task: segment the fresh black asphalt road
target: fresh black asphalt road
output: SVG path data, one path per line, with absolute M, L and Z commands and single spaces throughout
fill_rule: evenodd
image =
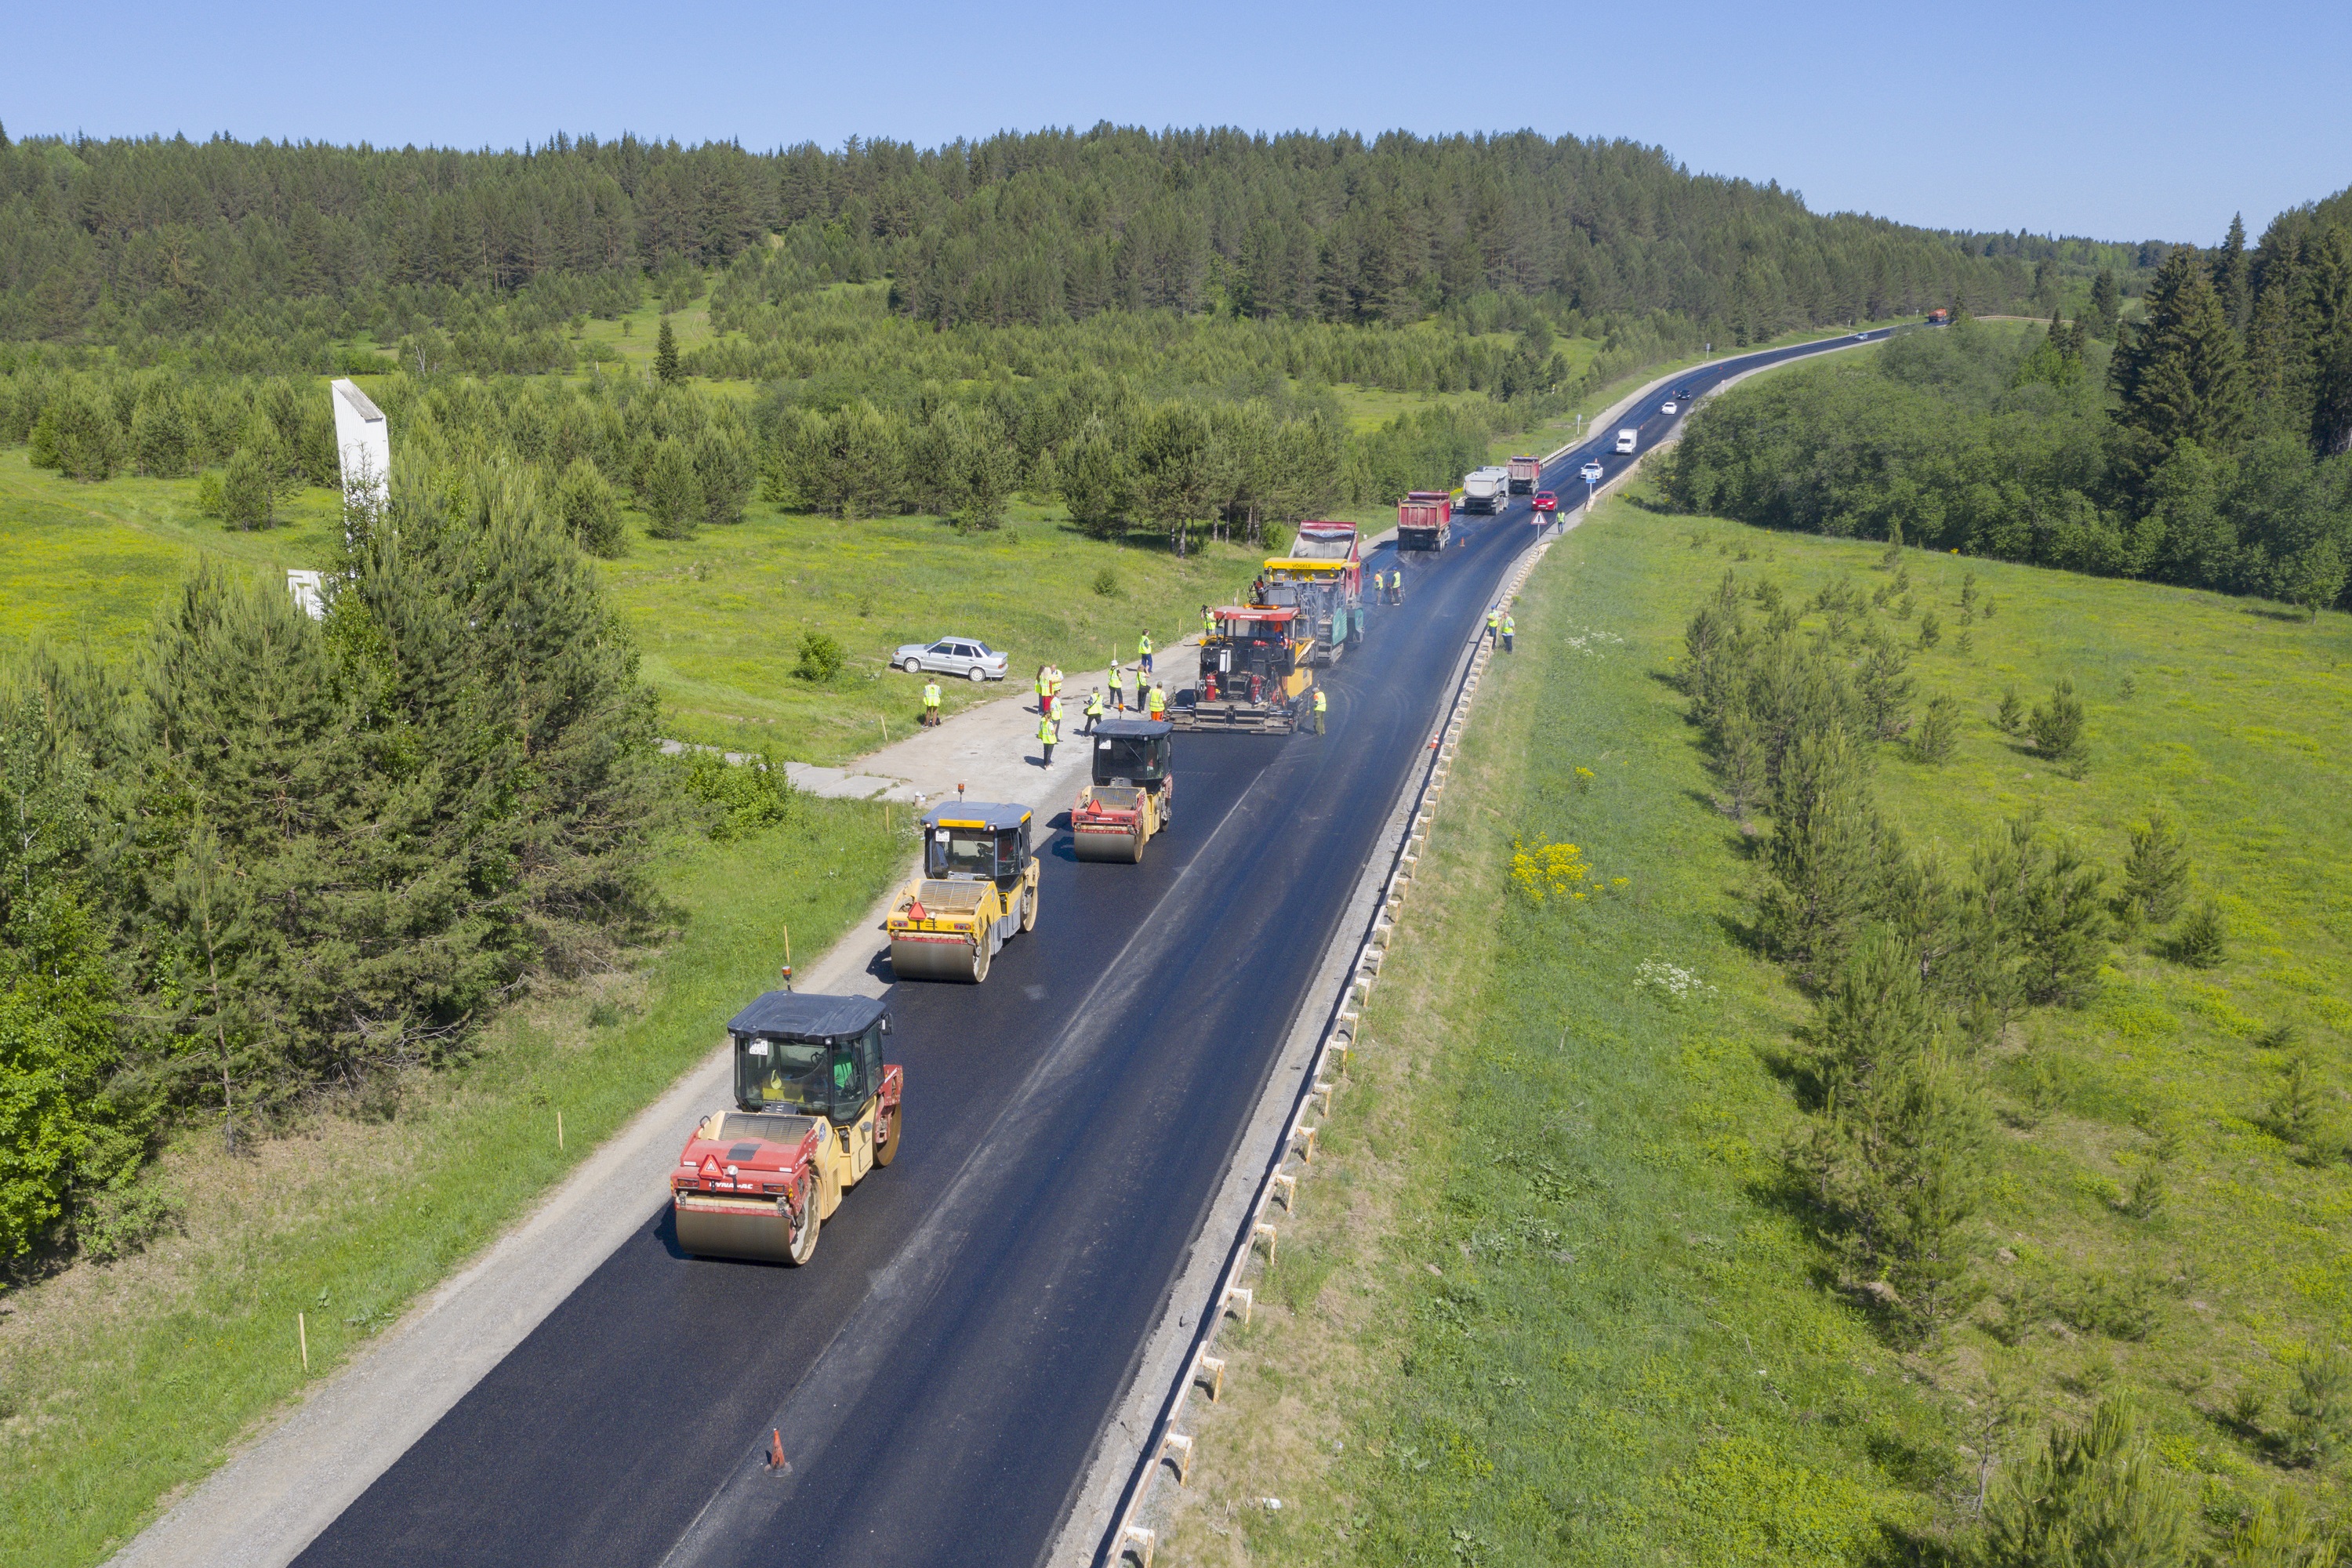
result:
M 1045 839 L 1040 924 L 1002 951 L 984 986 L 896 985 L 891 1057 L 908 1069 L 904 1154 L 845 1196 L 806 1268 L 688 1259 L 676 1249 L 664 1192 L 648 1191 L 644 1226 L 325 1531 L 299 1561 L 311 1568 L 352 1564 L 892 1565 L 1034 1568 L 1052 1542 L 1103 1423 L 1121 1394 L 1397 793 L 1430 740 L 1450 674 L 1513 559 L 1536 536 L 1523 500 L 1497 518 L 1457 521 L 1453 549 L 1404 556 L 1405 604 L 1373 609 L 1366 643 L 1325 676 L 1331 704 L 1326 737 L 1178 736 L 1176 817 L 1139 866 L 1076 863 L 1064 830 Z M 1675 384 L 1696 392 L 1751 365 L 1841 344 L 1839 340 L 1710 367 Z M 1577 470 L 1618 426 L 1549 469 L 1543 484 L 1575 500 Z M 1674 426 L 1655 396 L 1626 416 L 1646 448 Z M 789 1476 L 761 1466 L 772 1428 L 781 1430 Z M 1631 458 L 1600 454 L 1612 476 Z

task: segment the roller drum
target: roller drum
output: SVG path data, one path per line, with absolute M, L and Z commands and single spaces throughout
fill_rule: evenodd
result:
M 1073 832 L 1072 842 L 1075 858 L 1080 861 L 1133 863 L 1141 859 L 1142 837 L 1139 826 L 1128 834 L 1108 834 L 1094 832 Z
M 792 1262 L 793 1226 L 781 1205 L 736 1205 L 722 1208 L 679 1203 L 673 1207 L 679 1248 L 694 1257 L 731 1258 L 776 1262 Z
M 892 966 L 898 979 L 977 983 L 985 978 L 989 963 L 984 951 L 961 940 L 945 942 L 893 941 L 890 950 Z

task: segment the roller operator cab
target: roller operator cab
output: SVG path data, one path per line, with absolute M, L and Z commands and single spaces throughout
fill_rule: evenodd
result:
M 1032 845 L 1033 814 L 1029 806 L 958 801 L 935 807 L 922 819 L 923 864 L 919 873 L 898 889 L 885 922 L 893 969 L 899 979 L 925 979 L 982 983 L 986 978 L 993 956 L 1013 934 L 1034 929 L 1037 917 L 1041 865 Z
M 1636 451 L 1639 439 L 1638 428 L 1628 427 L 1620 429 L 1616 434 L 1613 451 L 1618 454 L 1630 454 Z
M 882 1059 L 890 1018 L 878 998 L 832 996 L 780 991 L 762 994 L 729 1022 L 734 1072 L 733 1106 L 705 1117 L 688 1138 L 670 1181 L 678 1247 L 690 1255 L 805 1263 L 814 1251 L 819 1228 L 849 1188 L 895 1160 L 902 1139 L 903 1068 Z
M 1079 860 L 1139 862 L 1150 837 L 1166 826 L 1172 816 L 1172 724 L 1165 721 L 1109 719 L 1099 721 L 1092 738 L 1092 782 L 1081 788 L 1070 816 L 1074 852 Z
M 1214 613 L 1215 630 L 1202 640 L 1196 686 L 1180 694 L 1168 717 L 1177 730 L 1215 729 L 1284 734 L 1294 732 L 1308 708 L 1314 679 L 1316 637 L 1311 623 L 1295 607 L 1257 605 L 1218 608 Z

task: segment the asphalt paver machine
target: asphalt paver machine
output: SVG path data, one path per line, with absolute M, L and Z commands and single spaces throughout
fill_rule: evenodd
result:
M 878 998 L 797 994 L 787 990 L 764 994 L 738 1014 L 728 1026 L 733 1049 L 734 1103 L 698 1123 L 670 1179 L 677 1245 L 689 1255 L 805 1264 L 813 1254 L 820 1229 L 849 1188 L 895 1160 L 902 1140 L 903 1068 L 883 1061 L 883 1041 L 891 1030 L 887 1013 Z
M 1221 730 L 1284 734 L 1295 732 L 1307 711 L 1315 679 L 1316 631 L 1311 618 L 1296 607 L 1253 605 L 1214 610 L 1215 630 L 1201 641 L 1197 682 L 1170 711 L 1169 719 L 1178 730 Z

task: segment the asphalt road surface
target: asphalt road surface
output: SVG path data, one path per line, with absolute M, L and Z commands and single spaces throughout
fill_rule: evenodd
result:
M 312 1568 L 353 1564 L 803 1564 L 1033 1568 L 1046 1550 L 1202 1218 L 1379 828 L 1435 723 L 1448 675 L 1513 559 L 1536 535 L 1523 497 L 1498 517 L 1457 521 L 1452 549 L 1404 556 L 1405 604 L 1373 607 L 1365 644 L 1324 676 L 1331 704 L 1326 737 L 1178 736 L 1175 821 L 1138 866 L 1076 863 L 1064 830 L 1046 838 L 1039 927 L 1007 944 L 983 986 L 896 985 L 890 1058 L 908 1069 L 904 1153 L 845 1196 L 805 1268 L 690 1259 L 677 1251 L 665 1192 L 648 1191 L 643 1227 L 326 1531 L 299 1560 Z M 1582 499 L 1576 470 L 1623 425 L 1642 430 L 1643 450 L 1672 429 L 1661 394 L 1545 472 L 1564 503 Z M 1696 372 L 1675 384 L 1698 393 L 1738 370 L 1843 343 L 1836 340 Z M 772 1429 L 781 1430 L 789 1475 L 761 1466 Z M 1601 453 L 1611 476 L 1632 459 Z

